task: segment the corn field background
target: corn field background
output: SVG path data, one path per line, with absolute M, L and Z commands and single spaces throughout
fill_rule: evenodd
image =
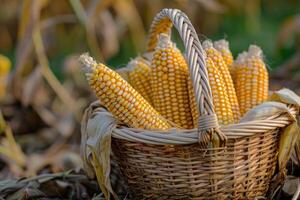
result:
M 234 56 L 248 48 L 249 44 L 256 44 L 262 47 L 271 76 L 271 89 L 287 87 L 300 94 L 300 0 L 264 0 L 118 0 L 0 0 L 0 54 L 9 58 L 11 65 L 10 72 L 3 75 L 0 71 L 1 79 L 7 80 L 7 85 L 0 87 L 0 133 L 0 199 L 99 199 L 103 198 L 95 180 L 89 180 L 84 173 L 79 152 L 80 138 L 80 123 L 84 109 L 96 98 L 90 90 L 78 63 L 78 55 L 84 52 L 88 52 L 99 61 L 105 62 L 113 68 L 124 67 L 134 57 L 145 49 L 147 34 L 154 15 L 164 8 L 177 8 L 187 13 L 196 29 L 201 40 L 208 38 L 213 39 L 227 38 Z M 288 182 L 274 193 L 274 199 L 289 199 L 300 175 L 300 167 L 291 163 L 288 169 Z M 174 32 L 174 39 L 183 51 L 182 44 L 176 32 Z

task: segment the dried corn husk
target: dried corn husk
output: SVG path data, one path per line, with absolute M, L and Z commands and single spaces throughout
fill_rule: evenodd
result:
M 284 129 L 284 130 L 280 137 L 279 146 L 279 150 L 278 159 L 279 169 L 280 173 L 284 173 L 283 172 L 287 163 L 290 158 L 293 151 L 299 135 L 300 131 L 299 123 L 295 122 L 293 123 Z
M 300 135 L 300 120 L 299 116 L 295 117 L 290 113 L 288 109 L 288 105 L 292 105 L 297 106 L 300 111 L 300 97 L 298 96 L 292 91 L 288 89 L 283 89 L 273 93 L 270 97 L 270 101 L 259 105 L 252 109 L 248 111 L 240 121 L 241 122 L 245 122 L 249 121 L 266 119 L 270 116 L 272 116 L 286 113 L 293 119 L 293 123 L 286 127 L 280 137 L 279 146 L 278 162 L 279 168 L 279 177 L 283 177 L 284 175 L 286 165 L 291 156 L 294 149 L 296 156 L 299 160 L 300 150 Z
M 300 107 L 300 97 L 292 91 L 288 89 L 284 88 L 285 89 L 282 89 L 273 93 L 270 97 L 270 98 L 272 101 L 276 101 L 283 102 L 283 103 L 295 105 Z
M 240 121 L 240 122 L 244 122 L 256 120 L 261 120 L 266 119 L 271 116 L 277 115 L 278 114 L 282 114 L 286 112 L 288 114 L 293 118 L 294 118 L 292 114 L 290 112 L 286 104 L 272 101 L 273 102 L 266 102 L 257 106 L 246 113 Z
M 284 167 L 291 156 L 293 149 L 296 156 L 297 162 L 300 163 L 300 119 L 298 115 L 298 117 L 294 123 L 287 127 L 283 134 L 282 134 L 280 139 L 279 156 L 278 161 L 280 166 Z M 271 100 L 280 101 L 287 104 L 296 105 L 300 111 L 300 97 L 292 91 L 288 89 L 283 89 L 273 93 L 270 98 Z
M 110 199 L 110 193 L 113 195 L 114 199 L 119 199 L 115 193 L 112 188 L 110 180 L 110 174 L 111 168 L 110 164 L 111 146 L 111 134 L 116 125 L 116 120 L 111 114 L 107 112 L 102 108 L 98 108 L 95 111 L 95 108 L 99 106 L 99 102 L 94 102 L 85 112 L 82 122 L 82 126 L 81 133 L 82 131 L 81 153 L 83 160 L 83 165 L 84 169 L 89 177 L 92 178 L 96 177 L 101 190 L 104 194 L 106 199 Z M 99 119 L 101 119 L 101 124 L 99 123 Z

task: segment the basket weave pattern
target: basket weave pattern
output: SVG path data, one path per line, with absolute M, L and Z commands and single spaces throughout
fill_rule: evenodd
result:
M 253 199 L 254 197 L 263 196 L 267 191 L 270 180 L 275 168 L 276 158 L 276 152 L 278 140 L 278 131 L 276 130 L 261 134 L 257 134 L 246 139 L 228 139 L 226 147 L 218 149 L 200 149 L 198 144 L 173 146 L 174 148 L 170 149 L 162 145 L 152 145 L 130 142 L 126 142 L 118 139 L 114 140 L 112 147 L 118 159 L 121 168 L 136 199 L 183 199 L 187 198 L 196 199 L 233 199 Z
M 200 116 L 198 129 L 184 130 L 173 129 L 166 132 L 141 130 L 120 126 L 116 124 L 111 132 L 112 140 L 112 150 L 124 176 L 134 199 L 253 199 L 260 196 L 265 196 L 272 176 L 276 166 L 278 143 L 281 130 L 292 122 L 291 115 L 295 116 L 298 111 L 293 106 L 288 107 L 290 114 L 280 113 L 267 117 L 263 120 L 255 120 L 231 125 L 219 126 L 215 115 L 210 86 L 205 65 L 205 53 L 202 48 L 196 32 L 186 15 L 178 10 L 170 9 L 163 9 L 155 18 L 151 28 L 148 46 L 155 46 L 155 37 L 154 33 L 165 19 L 170 19 L 182 38 L 185 47 L 187 60 L 194 88 L 195 96 Z M 217 136 L 221 142 L 221 147 L 215 148 L 208 148 L 208 144 Z M 91 113 L 106 112 L 100 105 L 94 104 Z

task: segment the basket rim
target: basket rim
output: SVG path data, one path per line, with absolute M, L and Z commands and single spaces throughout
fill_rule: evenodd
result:
M 120 124 L 116 121 L 114 121 L 115 125 L 112 131 L 112 137 L 118 139 L 125 140 L 130 142 L 134 142 L 157 145 L 164 145 L 168 144 L 177 145 L 181 145 L 199 143 L 199 132 L 197 128 L 191 129 L 184 129 L 172 128 L 168 130 L 164 131 L 158 130 L 157 131 L 133 128 L 128 127 L 124 125 Z M 271 116 L 265 119 L 248 121 L 235 124 L 225 125 L 220 125 L 220 130 L 225 134 L 228 139 L 238 139 L 243 138 L 250 137 L 256 134 L 262 133 L 284 127 L 290 124 L 293 120 L 290 114 L 283 113 L 279 113 L 279 114 Z M 91 103 L 89 108 L 85 111 L 85 119 L 88 120 L 94 117 L 99 114 L 102 114 L 102 120 L 106 116 L 109 118 L 113 118 L 113 115 L 98 101 L 94 101 L 96 102 Z M 296 106 L 291 106 L 291 104 L 288 108 L 289 113 L 296 117 L 298 112 Z

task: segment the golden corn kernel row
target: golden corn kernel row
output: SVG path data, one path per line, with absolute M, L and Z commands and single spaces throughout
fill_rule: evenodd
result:
M 161 34 L 159 38 L 158 44 L 154 52 L 153 59 L 151 64 L 152 68 L 150 75 L 150 80 L 152 91 L 152 99 L 154 108 L 162 115 L 167 119 L 175 124 L 180 127 L 185 128 L 193 128 L 193 123 L 190 108 L 188 90 L 188 78 L 189 74 L 187 64 L 183 56 L 180 51 L 176 48 L 175 44 L 171 42 L 169 35 L 165 34 Z
M 249 48 L 248 53 L 244 53 L 239 55 L 237 60 L 235 64 L 236 68 L 236 79 L 235 84 L 237 95 L 239 102 L 241 114 L 244 115 L 247 111 L 261 103 L 267 100 L 268 96 L 268 89 L 269 85 L 268 80 L 268 74 L 263 58 L 262 51 L 259 47 L 255 45 L 251 45 Z
M 151 130 L 162 130 L 169 129 L 170 125 L 133 87 L 124 80 L 123 80 L 119 74 L 105 66 L 104 64 L 97 64 L 92 58 L 87 55 L 82 55 L 80 59 L 86 67 L 86 75 L 88 79 L 90 86 L 96 94 L 102 104 L 115 116 L 117 120 L 130 126 L 136 128 L 141 128 Z
M 210 58 L 214 64 L 218 69 L 224 81 L 224 83 L 227 93 L 231 106 L 232 111 L 234 116 L 234 122 L 238 122 L 240 118 L 240 114 L 238 101 L 232 78 L 231 77 L 229 70 L 224 61 L 221 54 L 214 48 L 212 42 L 207 40 L 203 42 L 203 47 L 205 50 L 208 58 Z
M 138 57 L 129 62 L 129 63 L 127 67 L 129 68 L 129 78 L 130 82 L 134 89 L 138 92 L 151 104 L 152 104 L 151 97 L 151 92 L 150 79 L 149 77 L 151 69 L 150 67 L 150 63 L 141 57 Z

